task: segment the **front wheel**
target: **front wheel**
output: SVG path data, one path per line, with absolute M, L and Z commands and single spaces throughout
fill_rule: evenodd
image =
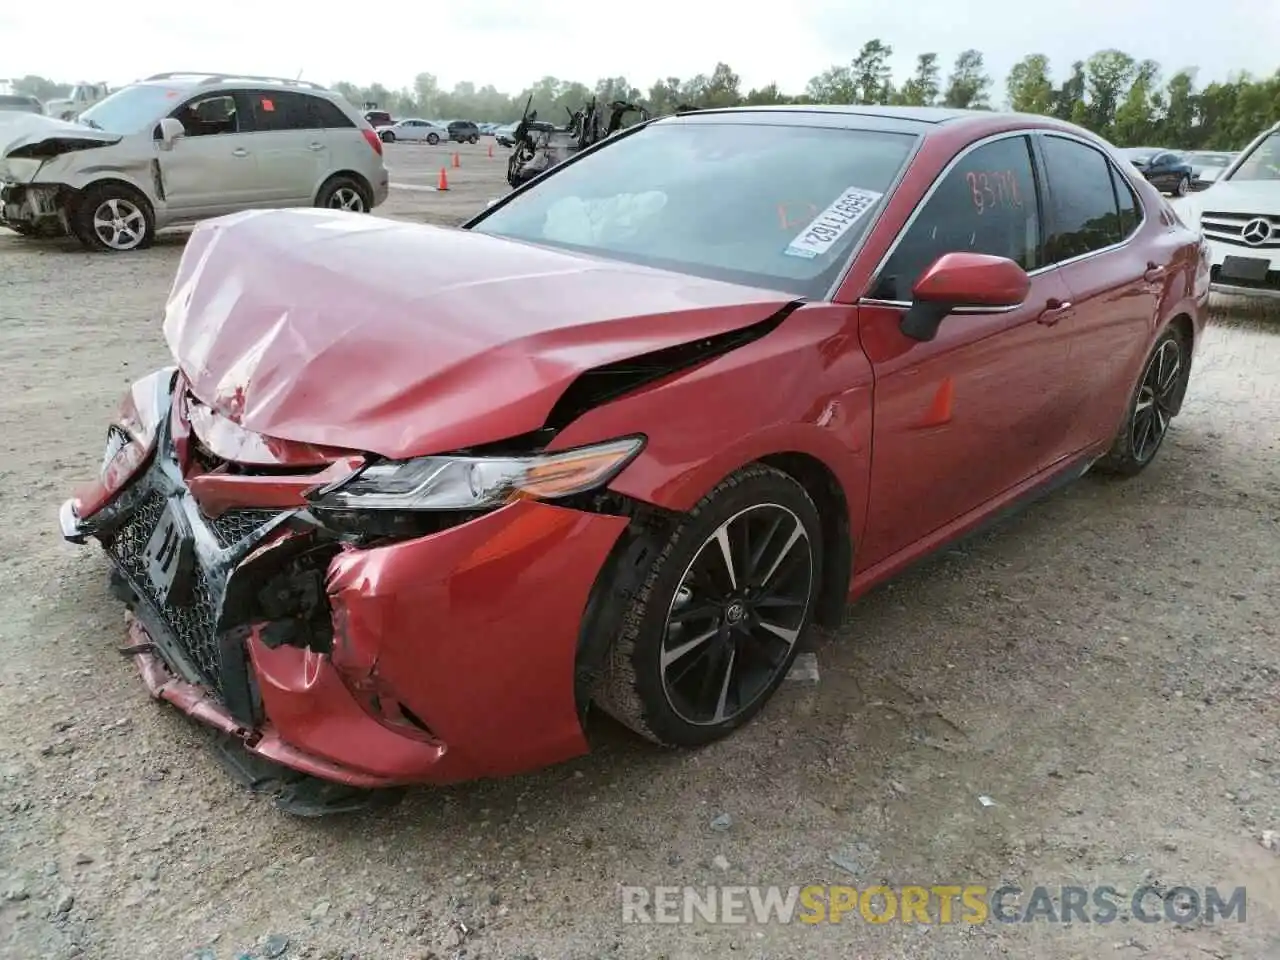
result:
M 1124 423 L 1110 450 L 1097 466 L 1104 472 L 1125 476 L 1133 476 L 1145 469 L 1154 459 L 1164 440 L 1173 417 L 1180 411 L 1187 387 L 1190 370 L 1190 344 L 1184 333 L 1171 326 L 1163 332 L 1156 342 L 1128 407 Z
M 115 252 L 127 252 L 147 247 L 153 242 L 155 233 L 154 218 L 150 204 L 136 191 L 122 184 L 108 183 L 89 187 L 82 196 L 71 219 L 75 235 L 87 248 Z
M 386 131 L 381 134 L 381 138 L 384 143 L 393 143 L 396 139 L 395 134 L 391 131 Z
M 1190 177 L 1183 176 L 1179 181 L 1175 190 L 1176 195 L 1179 197 L 1186 197 L 1190 191 Z
M 663 745 L 693 747 L 720 739 L 753 718 L 783 681 L 809 628 L 822 577 L 821 523 L 817 508 L 804 487 L 786 473 L 755 463 L 728 477 L 702 499 L 672 533 L 622 617 L 621 628 L 608 655 L 595 698 L 603 710 L 642 735 Z
M 441 141 L 438 135 L 434 133 L 429 133 L 426 139 L 429 145 L 435 146 Z

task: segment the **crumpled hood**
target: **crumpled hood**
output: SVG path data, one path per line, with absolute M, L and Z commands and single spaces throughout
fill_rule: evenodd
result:
M 459 230 L 396 222 L 367 215 L 317 210 L 252 211 L 203 222 L 189 239 L 166 306 L 164 329 L 169 346 L 195 397 L 246 429 L 277 438 L 402 458 L 501 440 L 538 429 L 570 381 L 591 368 L 753 325 L 793 302 L 791 295 L 587 257 Z
M 122 139 L 121 135 L 99 130 L 80 124 L 42 115 L 24 113 L 0 114 L 0 157 L 4 157 L 21 148 L 34 146 L 46 141 L 66 141 L 99 145 L 108 145 L 116 143 Z

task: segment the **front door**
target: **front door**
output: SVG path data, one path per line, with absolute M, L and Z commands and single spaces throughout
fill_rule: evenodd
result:
M 1062 459 L 1069 423 L 1062 410 L 1062 368 L 1068 352 L 1055 321 L 1069 306 L 1070 294 L 1058 270 L 1043 266 L 1042 235 L 1029 137 L 1012 134 L 968 149 L 939 181 L 888 257 L 860 308 L 859 330 L 874 373 L 874 414 L 868 517 L 857 555 L 858 570 L 875 565 L 988 502 Z M 957 312 L 944 319 L 934 341 L 914 342 L 898 330 L 916 279 L 938 256 L 958 250 L 1010 257 L 1031 273 L 1031 292 L 1022 306 L 999 312 Z
M 256 159 L 250 150 L 243 119 L 234 96 L 222 92 L 195 98 L 182 105 L 170 115 L 183 123 L 184 135 L 175 139 L 169 150 L 156 143 L 165 204 L 171 213 L 181 218 L 213 215 L 252 204 L 260 190 Z

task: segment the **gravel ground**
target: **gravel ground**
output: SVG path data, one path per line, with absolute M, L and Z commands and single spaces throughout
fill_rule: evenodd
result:
M 180 233 L 135 256 L 92 256 L 65 242 L 25 242 L 0 230 L 0 351 L 10 383 L 0 400 L 0 531 L 0 956 L 7 958 L 432 958 L 830 957 L 1255 958 L 1280 956 L 1280 838 L 1280 737 L 1277 561 L 1280 557 L 1280 322 L 1222 313 L 1207 335 L 1185 410 L 1154 467 L 1128 483 L 1087 477 L 989 533 L 918 568 L 860 603 L 840 636 L 817 645 L 820 680 L 789 682 L 759 720 L 728 741 L 692 754 L 659 751 L 600 721 L 590 757 L 528 778 L 415 792 L 391 811 L 323 821 L 293 820 L 230 781 L 210 754 L 207 735 L 175 711 L 148 701 L 131 665 L 114 652 L 123 639 L 121 608 L 107 596 L 101 551 L 63 544 L 55 527 L 56 504 L 98 464 L 104 425 L 126 383 L 167 360 L 158 327 L 164 295 L 183 245 Z M 623 925 L 618 885 L 877 884 L 1083 885 L 1247 888 L 1247 921 L 874 925 L 851 913 L 838 925 Z M 381 214 L 451 224 L 502 191 L 503 151 L 490 160 L 484 145 L 462 149 L 447 194 L 397 188 Z M 387 152 L 396 183 L 432 185 L 448 150 L 396 145 Z

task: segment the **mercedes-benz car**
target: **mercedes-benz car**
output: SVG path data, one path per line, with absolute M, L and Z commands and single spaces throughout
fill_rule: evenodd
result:
M 600 141 L 453 229 L 318 210 L 245 213 L 201 224 L 185 246 L 162 321 L 173 363 L 135 382 L 108 423 L 100 469 L 60 510 L 63 536 L 105 548 L 113 590 L 133 612 L 126 649 L 152 694 L 221 731 L 247 755 L 326 781 L 364 789 L 518 774 L 584 753 L 594 708 L 663 746 L 693 748 L 729 735 L 766 707 L 815 627 L 838 627 L 848 603 L 925 555 L 1090 468 L 1131 476 L 1153 464 L 1181 407 L 1205 319 L 1209 277 L 1202 242 L 1117 152 L 1086 130 L 1048 118 L 936 109 L 810 106 L 709 110 L 648 121 Z
M 1280 299 L 1280 123 L 1256 138 L 1218 177 L 1211 189 L 1191 196 L 1183 213 L 1191 225 L 1202 230 L 1211 251 L 1211 274 L 1214 291 L 1226 294 L 1253 298 Z

